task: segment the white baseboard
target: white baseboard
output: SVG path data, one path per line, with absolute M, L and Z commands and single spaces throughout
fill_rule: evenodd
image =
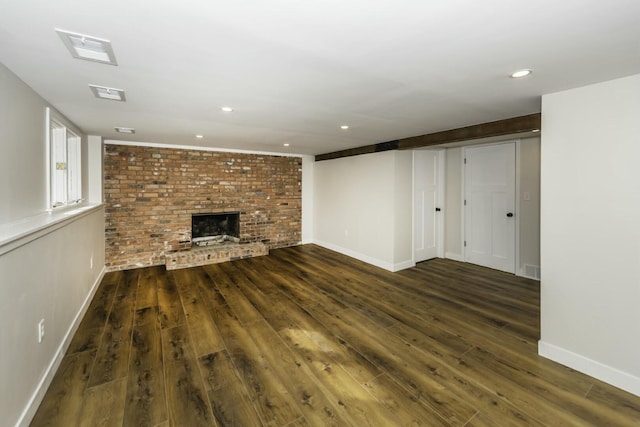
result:
M 573 369 L 581 372 L 626 391 L 640 397 L 640 378 L 590 359 L 578 354 L 546 342 L 540 340 L 538 343 L 538 354 L 544 357 Z
M 408 260 L 394 264 L 374 258 L 364 254 L 357 252 L 326 242 L 317 240 L 313 240 L 312 243 L 325 248 L 362 261 L 369 264 L 379 267 L 392 272 L 396 272 L 408 268 L 414 267 L 416 263 L 412 260 Z
M 464 259 L 463 255 L 449 252 L 446 252 L 445 254 L 445 258 L 448 259 L 455 260 L 453 261 L 465 262 Z
M 406 261 L 393 264 L 393 269 L 389 271 L 395 272 L 414 267 L 416 266 L 416 264 L 414 260 L 406 260 Z
M 25 408 L 16 423 L 16 427 L 28 427 L 32 420 L 58 369 L 75 333 L 91 302 L 106 272 L 106 268 L 104 266 L 91 288 L 84 301 L 68 329 L 45 372 Z

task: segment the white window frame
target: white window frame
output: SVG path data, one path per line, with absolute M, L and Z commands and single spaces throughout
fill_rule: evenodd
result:
M 82 189 L 81 132 L 76 128 L 68 124 L 66 120 L 48 107 L 46 111 L 47 133 L 46 141 L 47 149 L 47 211 L 52 211 L 69 206 L 76 205 L 82 202 Z

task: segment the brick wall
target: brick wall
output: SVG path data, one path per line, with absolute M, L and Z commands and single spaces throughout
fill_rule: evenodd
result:
M 107 270 L 115 270 L 161 264 L 165 263 L 165 253 L 191 247 L 191 215 L 197 213 L 240 211 L 240 223 L 241 242 L 264 242 L 271 248 L 297 245 L 301 239 L 301 158 L 287 157 L 105 144 L 104 164 L 105 230 Z

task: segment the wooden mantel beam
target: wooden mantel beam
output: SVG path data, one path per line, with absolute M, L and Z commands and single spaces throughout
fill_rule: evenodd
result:
M 400 149 L 411 149 L 477 139 L 510 135 L 538 130 L 541 126 L 541 113 L 533 114 L 480 124 L 413 137 L 355 148 L 328 153 L 314 156 L 316 161 L 335 159 L 345 157 L 391 150 Z

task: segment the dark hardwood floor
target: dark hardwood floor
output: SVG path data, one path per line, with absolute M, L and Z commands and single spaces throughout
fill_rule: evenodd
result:
M 539 329 L 539 282 L 451 260 L 435 259 L 398 273 L 390 273 L 314 245 L 273 250 L 269 256 L 168 272 L 162 266 L 106 274 L 31 425 L 38 426 L 461 426 L 561 425 L 640 426 L 640 398 L 537 356 Z

